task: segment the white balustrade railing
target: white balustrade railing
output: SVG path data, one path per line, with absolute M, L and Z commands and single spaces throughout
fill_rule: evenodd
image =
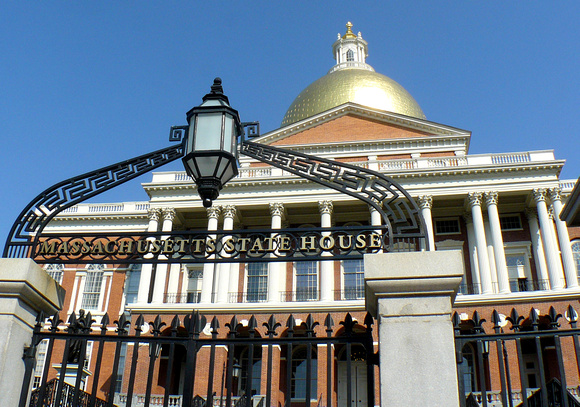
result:
M 238 177 L 245 178 L 271 177 L 272 173 L 272 167 L 251 167 L 249 168 L 239 168 L 238 170 L 239 174 Z
M 576 181 L 574 180 L 563 180 L 559 182 L 559 185 L 560 189 L 568 191 L 570 191 L 575 187 Z
M 527 151 L 522 153 L 512 153 L 492 154 L 491 159 L 493 164 L 510 164 L 530 162 L 530 155 Z
M 121 202 L 121 204 L 102 204 L 90 205 L 88 209 L 89 214 L 90 213 L 99 212 L 119 212 L 124 210 L 124 206 Z

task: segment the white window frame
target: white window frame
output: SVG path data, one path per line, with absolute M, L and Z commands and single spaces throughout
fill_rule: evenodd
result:
M 185 292 L 188 297 L 190 293 L 197 295 L 199 298 L 201 295 L 203 280 L 203 264 L 193 264 L 191 265 L 187 265 L 185 269 L 187 274 L 186 275 L 186 281 L 182 293 Z M 196 287 L 194 291 L 191 286 L 190 288 L 190 283 L 195 279 L 196 281 Z M 191 277 L 196 273 L 197 277 Z M 194 303 L 198 303 L 200 301 L 194 301 Z M 187 297 L 186 301 L 189 302 Z
M 362 272 L 363 273 L 359 272 L 351 273 L 356 275 L 361 274 L 363 278 L 361 288 L 358 287 L 357 283 L 354 288 L 355 292 L 355 298 L 347 298 L 346 292 L 347 288 L 345 284 L 345 271 L 344 262 L 353 261 L 357 261 L 358 259 L 354 260 L 343 260 L 340 262 L 341 268 L 341 276 L 342 298 L 344 300 L 360 300 L 364 299 L 364 292 L 365 288 L 364 281 L 364 263 L 362 260 L 358 260 L 362 263 Z M 360 296 L 358 294 L 359 288 L 362 292 Z
M 461 233 L 461 225 L 460 221 L 458 217 L 444 217 L 442 218 L 437 218 L 433 219 L 433 224 L 434 234 L 437 235 L 460 235 Z M 437 222 L 439 221 L 455 221 L 458 227 L 458 231 L 456 232 L 438 232 L 437 229 Z
M 64 273 L 64 265 L 62 264 L 48 264 L 46 265 L 45 265 L 44 269 L 59 285 L 62 284 L 62 281 Z
M 514 292 L 512 279 L 513 280 L 522 278 L 526 278 L 528 282 L 532 284 L 532 289 L 528 291 L 535 291 L 533 284 L 538 282 L 534 280 L 531 271 L 531 263 L 530 261 L 532 253 L 531 248 L 531 242 L 504 242 L 504 248 L 507 264 L 507 256 L 523 256 L 524 260 L 523 269 L 523 277 L 519 273 L 517 277 L 510 273 L 510 267 L 508 267 L 508 279 L 510 283 L 510 287 Z
M 293 275 L 294 301 L 315 301 L 319 299 L 319 293 L 320 287 L 319 289 L 320 279 L 320 262 L 314 260 L 310 261 L 300 261 L 294 262 L 293 267 Z M 316 270 L 312 275 L 316 275 L 316 287 L 314 287 L 315 298 L 309 298 L 305 300 L 298 300 L 298 288 L 297 283 L 298 279 L 297 270 L 297 265 L 300 263 L 309 263 L 314 264 Z
M 80 294 L 78 302 L 77 309 L 83 309 L 87 311 L 101 312 L 103 305 L 105 285 L 107 280 L 107 275 L 105 266 L 101 264 L 91 264 L 87 266 L 87 269 L 82 272 L 82 276 L 79 291 Z M 86 292 L 86 287 L 88 274 L 98 271 L 102 273 L 99 291 L 98 293 L 96 291 Z M 92 294 L 90 295 L 98 294 L 97 303 L 96 307 L 87 307 L 85 303 L 85 294 Z
M 576 266 L 577 275 L 580 275 L 580 239 L 575 239 L 573 240 L 572 240 L 570 245 L 574 261 L 574 262 Z
M 521 217 L 522 216 L 518 213 L 504 213 L 506 214 L 501 214 L 499 215 L 500 221 L 500 227 L 501 225 L 501 219 L 507 217 L 515 217 L 519 218 L 520 227 L 518 228 L 510 228 L 506 229 L 502 228 L 501 229 L 502 232 L 507 231 L 519 231 L 523 230 L 523 225 Z
M 258 291 L 252 294 L 259 298 L 257 301 L 250 301 L 253 302 L 263 302 L 267 301 L 268 293 L 268 288 L 269 268 L 267 262 L 261 262 L 257 263 L 248 263 L 245 265 L 244 290 L 246 301 L 250 303 L 249 297 L 250 293 L 249 288 L 249 271 L 250 265 L 259 265 L 263 267 L 262 272 L 266 272 L 264 275 L 256 276 L 254 277 L 265 277 L 265 285 L 260 292 L 258 284 Z

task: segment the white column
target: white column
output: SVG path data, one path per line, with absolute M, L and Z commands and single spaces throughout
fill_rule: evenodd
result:
M 469 193 L 467 198 L 473 220 L 479 267 L 480 277 L 483 294 L 489 294 L 493 293 L 487 246 L 485 235 L 485 230 L 481 206 L 482 193 Z
M 497 276 L 500 293 L 510 293 L 509 277 L 506 262 L 505 253 L 498 210 L 497 206 L 498 202 L 498 192 L 487 192 L 485 196 L 489 219 L 491 235 L 493 244 L 494 253 Z
M 138 295 L 137 300 L 138 303 L 149 303 L 149 294 L 151 287 L 151 279 L 153 264 L 143 264 L 141 272 Z M 157 232 L 158 230 L 161 213 L 160 209 L 150 209 L 148 212 L 149 219 L 148 232 Z M 151 258 L 151 255 L 146 255 L 147 258 Z
M 435 251 L 434 233 L 431 209 L 432 209 L 432 196 L 423 195 L 418 197 L 420 209 L 424 220 L 426 229 L 427 239 L 429 243 L 429 251 Z
M 536 207 L 538 214 L 543 244 L 547 261 L 549 278 L 552 290 L 563 289 L 563 277 L 560 273 L 558 265 L 559 259 L 558 253 L 554 249 L 555 245 L 552 226 L 549 217 L 546 202 L 546 189 L 534 189 L 532 195 L 536 203 Z
M 465 213 L 463 216 L 466 224 L 468 240 L 468 246 L 470 255 L 471 265 L 471 270 L 473 289 L 473 294 L 481 293 L 481 281 L 480 277 L 476 243 L 473 223 L 473 219 L 471 213 Z
M 227 303 L 230 290 L 235 290 L 232 292 L 237 292 L 237 287 L 230 286 L 231 277 L 230 274 L 231 264 L 229 263 L 222 262 L 217 265 L 219 270 L 218 275 L 217 302 L 220 303 Z M 224 216 L 223 225 L 223 231 L 233 230 L 234 220 L 236 209 L 234 205 L 226 205 L 221 208 L 222 215 Z M 228 256 L 223 250 L 221 254 L 222 259 Z M 226 236 L 222 239 L 226 240 Z
M 548 272 L 541 234 L 538 222 L 537 213 L 536 209 L 528 208 L 525 212 L 527 217 L 530 229 L 530 232 L 536 268 L 536 274 L 538 279 L 539 289 L 546 290 L 550 289 Z
M 488 259 L 493 292 L 495 293 L 499 292 L 498 287 L 498 282 L 493 245 L 490 238 L 491 234 L 490 226 L 488 221 L 487 216 L 484 215 L 484 224 L 486 240 L 487 245 Z
M 334 279 L 334 262 L 330 260 L 320 261 L 320 279 L 319 283 L 320 291 L 320 301 L 333 301 Z M 332 201 L 318 201 L 319 210 L 321 215 L 321 227 L 332 227 L 332 218 L 331 218 L 333 207 Z M 327 256 L 331 258 L 332 254 L 328 252 L 323 252 L 322 256 Z M 329 235 L 329 232 L 323 232 L 322 235 Z
M 548 206 L 548 214 L 550 222 L 549 222 L 551 234 L 551 238 L 554 245 L 554 249 L 553 249 L 556 254 L 558 273 L 562 280 L 562 285 L 565 286 L 564 271 L 562 261 L 561 252 L 555 225 L 554 220 L 555 218 L 553 208 L 550 206 Z
M 566 284 L 568 288 L 573 288 L 578 287 L 578 279 L 577 272 L 571 248 L 569 235 L 566 223 L 560 219 L 560 215 L 563 206 L 561 201 L 560 188 L 554 188 L 549 191 L 553 209 L 554 211 L 554 216 L 560 248 L 562 256 L 564 271 L 566 278 Z
M 213 298 L 214 288 L 214 278 L 215 264 L 211 263 L 204 263 L 203 267 L 202 290 L 200 300 L 201 303 L 211 303 Z M 219 215 L 220 212 L 218 207 L 207 208 L 208 224 L 207 231 L 216 231 L 218 227 Z M 210 235 L 209 238 L 215 239 L 217 235 Z
M 282 276 L 285 264 L 281 262 L 270 262 L 268 265 L 268 281 L 267 279 L 268 289 L 267 298 L 269 302 L 280 302 L 280 277 Z M 275 230 L 277 229 L 281 229 L 282 225 L 282 220 L 284 212 L 284 208 L 283 203 L 269 203 L 269 209 L 271 217 L 271 229 Z M 272 237 L 274 237 L 273 233 Z
M 167 278 L 169 265 L 159 263 L 156 268 L 154 287 L 153 292 L 152 303 L 163 303 L 164 299 L 165 290 L 167 283 Z M 173 221 L 175 217 L 175 210 L 172 208 L 165 208 L 160 211 L 163 219 L 161 231 L 164 232 L 170 232 L 173 227 Z M 160 255 L 159 258 L 167 258 L 163 255 Z M 166 238 L 165 235 L 162 240 Z
M 371 225 L 374 226 L 380 226 L 383 224 L 383 220 L 381 214 L 373 206 L 369 206 L 371 219 Z

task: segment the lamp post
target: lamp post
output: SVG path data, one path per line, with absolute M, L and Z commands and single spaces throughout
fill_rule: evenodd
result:
M 192 108 L 187 114 L 187 120 L 189 125 L 188 134 L 186 142 L 185 155 L 182 160 L 187 173 L 197 184 L 199 194 L 205 207 L 210 207 L 213 201 L 219 196 L 219 192 L 225 183 L 238 175 L 237 164 L 237 138 L 243 134 L 241 123 L 238 112 L 229 105 L 229 100 L 223 92 L 220 78 L 215 78 L 211 91 L 203 97 L 203 103 L 199 106 Z

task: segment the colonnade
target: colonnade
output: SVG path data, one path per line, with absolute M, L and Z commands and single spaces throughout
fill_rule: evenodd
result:
M 555 290 L 578 287 L 577 273 L 572 253 L 566 224 L 558 218 L 563 207 L 559 188 L 549 189 L 534 189 L 529 197 L 534 206 L 525 210 L 529 226 L 532 247 L 538 280 L 549 282 L 549 288 Z M 498 208 L 499 200 L 497 191 L 468 193 L 465 202 L 466 211 L 463 216 L 465 220 L 473 283 L 481 294 L 510 293 L 510 282 Z M 238 263 L 221 262 L 216 264 L 206 262 L 203 267 L 200 303 L 228 303 L 230 293 L 238 293 L 240 285 L 240 269 Z M 163 303 L 166 290 L 173 288 L 177 293 L 179 282 L 179 265 L 145 264 L 142 268 L 138 298 L 139 302 Z M 267 291 L 266 298 L 268 302 L 280 302 L 283 291 L 291 289 L 286 280 L 286 263 L 280 262 L 267 263 Z M 237 213 L 236 207 L 232 205 L 207 208 L 208 232 L 217 231 L 221 220 L 223 231 L 234 229 Z M 321 301 L 333 301 L 335 288 L 334 261 L 321 261 L 319 265 L 318 284 Z M 171 208 L 149 210 L 148 232 L 168 232 L 172 230 L 176 211 Z M 429 250 L 435 250 L 434 228 L 432 216 L 433 196 L 424 195 L 417 198 L 426 227 Z M 282 229 L 285 218 L 284 204 L 280 202 L 271 202 L 268 207 L 271 219 L 271 230 Z M 332 227 L 333 203 L 328 200 L 318 201 L 321 227 Z M 371 206 L 370 211 L 370 225 L 382 225 L 381 215 Z M 220 255 L 227 258 L 227 252 Z
M 530 199 L 536 208 L 527 208 L 525 212 L 529 225 L 532 249 L 534 256 L 538 280 L 549 281 L 549 287 L 553 290 L 578 287 L 578 280 L 566 224 L 558 217 L 562 209 L 561 192 L 559 188 L 551 189 L 533 189 Z M 468 193 L 465 204 L 467 210 L 463 217 L 466 223 L 468 243 L 470 254 L 473 285 L 481 287 L 481 294 L 510 293 L 510 284 L 498 207 L 498 193 L 494 191 Z M 433 247 L 432 196 L 422 196 L 417 199 L 426 222 L 429 241 Z

